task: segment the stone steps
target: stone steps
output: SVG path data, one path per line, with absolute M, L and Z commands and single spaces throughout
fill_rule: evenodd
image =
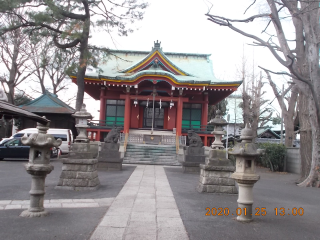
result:
M 167 156 L 162 158 L 154 157 L 149 156 L 149 157 L 144 156 L 140 157 L 129 157 L 125 156 L 124 159 L 125 160 L 135 159 L 137 160 L 139 159 L 141 161 L 161 161 L 165 162 L 172 161 L 176 160 L 176 157 L 174 156 Z
M 175 152 L 173 153 L 156 153 L 142 152 L 138 152 L 132 153 L 134 152 L 129 152 L 125 154 L 127 155 L 126 156 L 134 157 L 151 156 L 163 157 L 164 155 L 164 157 L 167 156 L 175 156 Z
M 137 144 L 128 144 L 126 150 L 125 155 L 123 161 L 124 163 L 139 164 L 166 165 L 180 165 L 177 160 L 176 153 L 176 147 L 171 145 L 159 145 Z
M 136 164 L 153 165 L 159 165 L 176 166 L 180 166 L 182 165 L 178 162 L 166 162 L 150 161 L 142 161 L 130 160 L 126 160 L 126 162 L 124 163 L 131 164 Z

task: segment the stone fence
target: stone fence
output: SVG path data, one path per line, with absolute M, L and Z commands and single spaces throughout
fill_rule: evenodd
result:
M 256 143 L 271 143 L 280 144 L 280 141 L 282 140 L 278 139 L 262 138 L 257 138 L 256 141 Z M 300 140 L 298 139 L 294 140 L 293 141 L 293 145 L 297 148 L 301 147 L 300 146 Z M 283 141 L 284 143 L 284 140 Z
M 287 148 L 286 165 L 286 170 L 287 172 L 300 174 L 301 168 L 301 167 L 300 148 L 297 148 L 293 147 L 291 148 Z

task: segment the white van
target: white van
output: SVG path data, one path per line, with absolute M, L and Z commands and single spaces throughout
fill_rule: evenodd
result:
M 49 134 L 53 135 L 55 138 L 56 139 L 60 138 L 62 141 L 62 143 L 59 148 L 60 148 L 61 154 L 68 154 L 70 149 L 71 143 L 73 143 L 73 137 L 72 133 L 70 129 L 63 129 L 49 128 L 47 132 Z M 13 135 L 11 138 L 18 138 L 24 136 L 24 134 L 27 134 L 28 136 L 33 133 L 38 133 L 38 129 L 36 128 L 28 128 L 20 131 Z

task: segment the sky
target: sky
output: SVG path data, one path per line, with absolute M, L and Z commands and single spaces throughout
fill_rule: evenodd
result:
M 207 20 L 205 15 L 212 3 L 211 14 L 242 19 L 263 11 L 263 7 L 256 4 L 250 8 L 246 14 L 243 14 L 248 6 L 254 1 L 250 0 L 211 0 L 210 2 L 201 0 L 149 0 L 149 6 L 145 11 L 144 19 L 135 23 L 132 27 L 136 30 L 126 37 L 120 37 L 114 32 L 112 41 L 109 35 L 99 31 L 93 32 L 90 43 L 113 49 L 126 50 L 138 50 L 149 51 L 152 49 L 154 41 L 160 40 L 163 52 L 200 53 L 211 54 L 214 72 L 217 78 L 223 80 L 241 80 L 237 74 L 237 69 L 241 62 L 242 55 L 244 54 L 252 65 L 260 66 L 277 71 L 284 70 L 267 49 L 249 46 L 254 40 L 242 36 L 225 27 L 217 25 Z M 260 34 L 267 24 L 267 20 L 259 20 L 252 23 L 242 23 L 238 25 L 248 32 Z M 87 109 L 95 118 L 99 117 L 99 102 L 88 98 L 88 95 L 85 99 Z M 281 88 L 284 78 L 277 77 L 277 85 Z M 271 102 L 273 98 L 273 94 L 271 89 L 266 89 Z M 76 91 L 76 84 L 74 86 L 72 91 Z M 65 94 L 58 97 L 63 99 Z M 276 105 L 276 99 L 272 104 Z M 265 38 L 268 36 L 261 36 Z

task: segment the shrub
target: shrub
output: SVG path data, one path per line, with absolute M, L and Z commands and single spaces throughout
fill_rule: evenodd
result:
M 262 166 L 270 168 L 273 171 L 283 171 L 284 169 L 284 162 L 286 154 L 286 149 L 285 145 L 281 144 L 267 143 L 259 143 L 258 145 L 260 149 L 265 149 L 265 153 L 262 155 L 260 157 L 257 161 L 259 164 L 260 162 Z

